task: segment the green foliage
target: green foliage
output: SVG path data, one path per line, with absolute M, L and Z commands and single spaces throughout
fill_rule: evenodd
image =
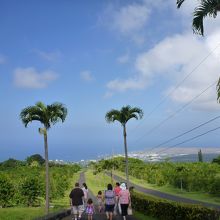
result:
M 203 157 L 201 149 L 198 151 L 198 160 L 199 162 L 203 162 Z
M 220 174 L 219 165 L 214 163 L 199 163 L 201 162 L 193 163 L 174 163 L 170 162 L 150 163 L 146 163 L 142 161 L 137 159 L 129 158 L 129 175 L 145 181 L 150 184 L 156 184 L 157 186 L 161 186 L 170 185 L 174 187 L 183 189 L 190 192 L 193 191 L 200 191 L 211 193 L 218 193 L 219 189 L 217 184 L 218 180 L 218 175 Z M 124 157 L 120 157 L 109 160 L 114 164 L 118 164 L 114 168 L 124 173 L 125 165 Z M 106 162 L 102 160 L 95 165 L 93 165 L 94 171 L 95 173 L 104 170 Z
M 212 162 L 212 163 L 216 163 L 220 165 L 220 154 L 218 157 L 213 159 Z
M 0 206 L 5 207 L 11 206 L 12 204 L 12 202 L 15 190 L 11 181 L 4 175 L 0 174 Z
M 35 154 L 33 155 L 32 155 L 26 158 L 26 160 L 28 164 L 29 165 L 30 165 L 34 162 L 38 162 L 39 165 L 43 165 L 45 162 L 45 161 L 41 155 L 39 154 Z
M 38 178 L 34 177 L 30 177 L 25 179 L 24 180 L 21 184 L 20 188 L 20 192 L 24 202 L 27 206 L 35 206 L 40 204 L 38 203 L 37 205 L 38 200 L 39 202 L 38 197 L 40 196 L 40 192 L 42 188 L 42 186 Z
M 45 197 L 45 180 L 44 182 L 45 174 L 45 170 L 44 166 L 16 166 L 12 169 L 5 168 L 0 171 L 0 206 L 4 207 L 13 206 L 33 206 L 40 205 L 40 199 L 42 203 Z M 71 181 L 74 174 L 80 170 L 80 166 L 75 164 L 73 165 L 59 165 L 53 164 L 50 169 L 51 198 L 52 200 L 62 198 L 65 192 L 72 183 Z
M 119 110 L 113 109 L 108 112 L 107 112 L 105 117 L 107 122 L 112 122 L 117 121 L 121 123 L 123 125 L 125 125 L 130 119 L 134 118 L 138 120 L 139 117 L 141 119 L 143 116 L 143 111 L 139 108 L 136 107 L 132 108 L 132 107 L 128 105 L 123 107 Z
M 163 220 L 218 220 L 220 216 L 220 212 L 216 210 L 209 209 L 204 207 L 193 205 L 189 205 L 178 203 L 173 202 L 169 202 L 165 200 L 161 200 L 155 199 L 151 197 L 145 196 L 142 194 L 133 192 L 131 200 L 132 200 L 132 207 L 136 210 L 147 215 L 149 215 L 157 218 Z
M 11 158 L 9 158 L 9 159 L 1 163 L 0 164 L 0 168 L 1 170 L 14 168 L 20 166 L 25 166 L 25 162 Z

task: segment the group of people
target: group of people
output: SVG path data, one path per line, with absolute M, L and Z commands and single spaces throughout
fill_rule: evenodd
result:
M 97 198 L 98 210 L 100 213 L 104 210 L 106 214 L 106 216 L 108 220 L 112 220 L 114 214 L 115 215 L 120 214 L 123 216 L 123 220 L 126 220 L 126 216 L 128 215 L 128 210 L 131 206 L 131 199 L 129 190 L 128 190 L 125 182 L 121 183 L 121 185 L 118 181 L 113 189 L 112 183 L 107 185 L 107 189 L 102 192 L 103 191 L 98 191 L 98 193 L 96 197 Z M 93 203 L 93 200 L 90 198 L 88 198 L 88 189 L 86 183 L 83 183 L 82 189 L 81 187 L 80 189 L 79 183 L 76 183 L 74 188 L 71 192 L 69 196 L 71 200 L 72 212 L 74 216 L 73 220 L 77 220 L 81 218 L 82 212 L 83 214 L 84 210 L 88 217 L 88 220 L 92 220 L 93 212 L 94 214 L 95 210 Z

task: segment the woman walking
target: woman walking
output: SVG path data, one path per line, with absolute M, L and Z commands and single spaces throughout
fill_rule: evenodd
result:
M 115 194 L 113 190 L 113 188 L 111 184 L 108 184 L 107 187 L 107 191 L 106 189 L 104 194 L 105 204 L 105 209 L 106 215 L 108 220 L 112 220 L 113 213 L 115 204 Z
M 126 220 L 126 216 L 128 215 L 127 209 L 128 210 L 129 205 L 131 205 L 131 201 L 130 194 L 129 190 L 127 188 L 125 183 L 121 183 L 121 186 L 120 184 L 121 191 L 119 193 L 119 200 L 121 207 L 121 211 L 122 211 L 121 215 L 123 216 L 123 220 Z

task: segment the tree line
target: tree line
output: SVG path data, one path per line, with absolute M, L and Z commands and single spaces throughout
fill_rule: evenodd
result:
M 45 161 L 41 156 L 36 154 L 29 157 L 24 161 L 22 161 L 11 158 L 7 160 L 0 163 L 0 207 L 26 206 L 40 206 L 44 203 L 45 199 L 45 172 L 44 165 Z M 81 169 L 79 165 L 75 164 L 56 164 L 49 162 L 50 170 L 50 195 L 49 195 L 51 202 L 55 199 L 63 198 L 66 190 L 69 189 L 73 175 Z
M 139 159 L 129 158 L 129 175 L 143 180 L 147 183 L 154 184 L 158 186 L 162 186 L 169 185 L 173 187 L 188 191 L 200 191 L 209 193 L 217 195 L 220 195 L 220 157 L 213 159 L 213 163 L 203 162 L 191 162 L 193 163 L 185 162 L 157 162 L 151 163 L 140 160 Z M 99 162 L 90 164 L 94 170 L 94 174 L 107 170 L 111 172 L 113 170 L 118 170 L 123 172 L 125 168 L 125 159 L 121 157 L 105 160 L 100 160 Z

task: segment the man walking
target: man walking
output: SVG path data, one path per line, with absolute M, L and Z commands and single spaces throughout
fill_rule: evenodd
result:
M 77 220 L 77 216 L 79 220 L 80 218 L 81 220 L 81 216 L 84 210 L 83 199 L 84 201 L 84 194 L 83 190 L 79 187 L 79 183 L 77 183 L 79 182 L 75 183 L 75 187 L 71 192 L 69 196 L 71 200 L 70 202 L 72 207 L 72 212 L 74 216 L 73 220 Z

